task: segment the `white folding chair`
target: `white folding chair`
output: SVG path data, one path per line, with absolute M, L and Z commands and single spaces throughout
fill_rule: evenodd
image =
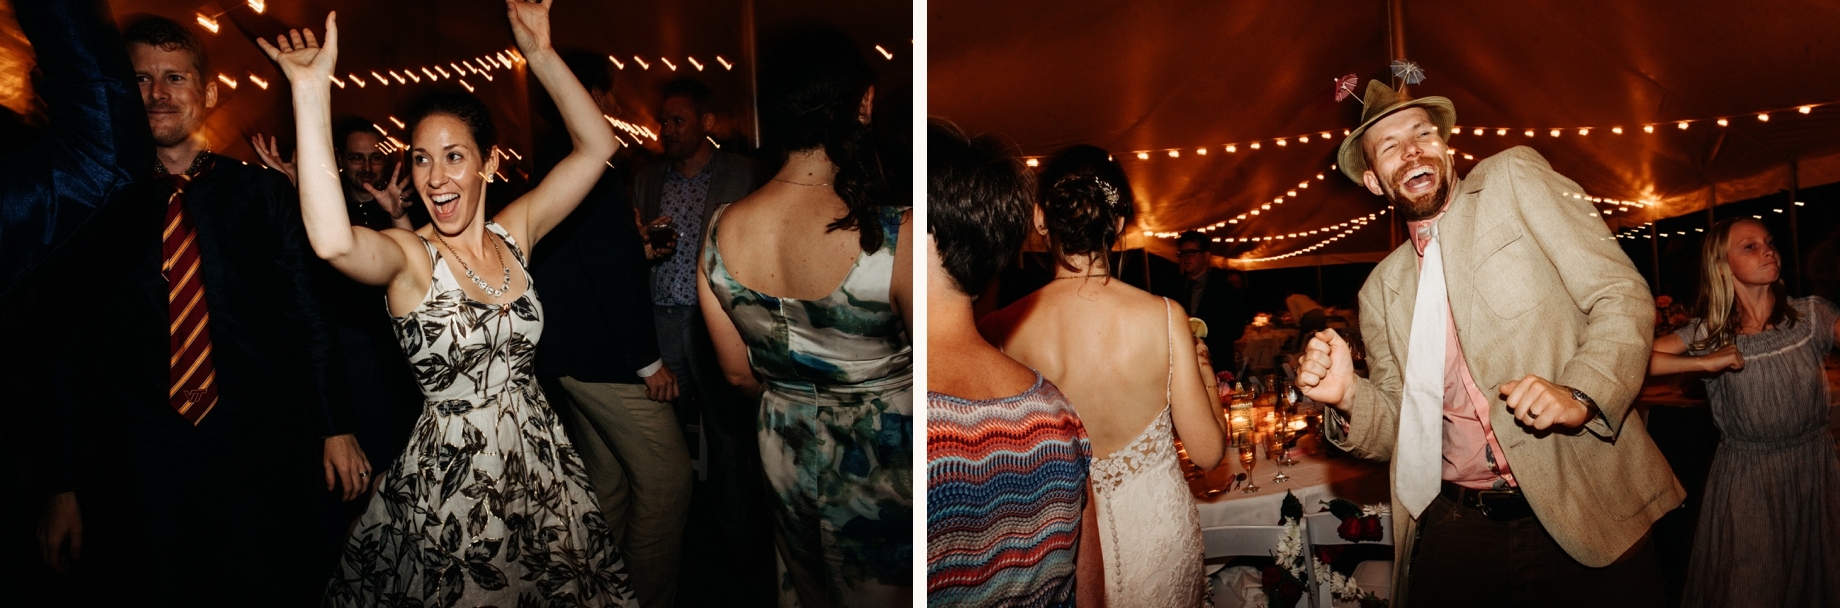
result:
M 1360 542 L 1342 539 L 1337 531 L 1342 521 L 1332 513 L 1322 512 L 1305 515 L 1303 519 L 1303 530 L 1308 552 L 1314 560 L 1314 547 L 1330 545 L 1380 545 L 1391 546 L 1393 542 L 1393 531 L 1390 517 L 1381 516 L 1382 534 L 1380 540 Z M 1368 560 L 1360 563 L 1353 573 L 1353 578 L 1363 590 L 1370 591 L 1380 598 L 1389 598 L 1394 563 L 1390 560 Z M 1320 579 L 1312 581 L 1313 591 L 1312 595 L 1317 598 L 1317 608 L 1331 608 L 1353 606 L 1355 604 L 1337 602 L 1329 589 L 1329 582 L 1325 576 Z
M 1272 556 L 1276 547 L 1286 534 L 1286 527 L 1279 525 L 1249 525 L 1203 528 L 1204 557 L 1208 559 L 1243 556 Z M 1311 581 L 1310 588 L 1297 604 L 1301 608 L 1308 608 L 1316 586 Z

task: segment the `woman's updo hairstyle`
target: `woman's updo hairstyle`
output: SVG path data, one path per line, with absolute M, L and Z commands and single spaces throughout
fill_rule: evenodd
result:
M 880 250 L 884 241 L 879 209 L 891 202 L 887 181 L 875 150 L 870 128 L 857 119 L 864 95 L 875 82 L 876 74 L 853 40 L 831 26 L 805 25 L 782 32 L 763 48 L 760 61 L 760 112 L 764 146 L 785 153 L 821 148 L 839 171 L 832 182 L 834 191 L 848 205 L 849 213 L 828 225 L 827 230 L 858 230 L 864 252 Z
M 444 115 L 453 117 L 465 124 L 478 147 L 482 164 L 486 161 L 492 149 L 497 144 L 497 134 L 489 107 L 472 94 L 443 91 L 431 94 L 417 102 L 412 108 L 409 132 L 412 138 L 424 121 L 431 116 Z
M 1091 145 L 1076 145 L 1057 154 L 1046 163 L 1037 179 L 1041 189 L 1038 199 L 1046 224 L 1049 251 L 1057 263 L 1069 270 L 1078 270 L 1067 260 L 1071 256 L 1110 252 L 1119 239 L 1118 219 L 1129 225 L 1135 216 L 1134 198 L 1126 175 L 1105 150 Z

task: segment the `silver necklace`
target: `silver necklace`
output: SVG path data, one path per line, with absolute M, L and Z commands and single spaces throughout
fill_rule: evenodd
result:
M 809 183 L 799 182 L 778 178 L 773 178 L 772 181 L 782 182 L 785 183 L 802 186 L 818 187 L 827 186 L 832 186 L 832 183 Z
M 461 263 L 466 276 L 489 296 L 495 298 L 501 297 L 509 290 L 511 274 L 509 267 L 504 262 L 500 249 L 494 244 L 493 250 L 499 262 L 503 268 L 503 284 L 498 289 L 494 289 L 486 282 L 480 278 L 476 274 L 456 252 L 455 259 Z M 445 240 L 437 229 L 434 232 L 438 240 L 451 252 L 456 251 Z

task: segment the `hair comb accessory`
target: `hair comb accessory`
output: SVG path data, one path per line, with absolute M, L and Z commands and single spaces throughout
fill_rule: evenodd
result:
M 1073 181 L 1082 180 L 1091 180 L 1104 192 L 1108 208 L 1116 209 L 1120 202 L 1120 198 L 1117 189 L 1110 183 L 1096 176 L 1089 175 L 1066 176 L 1056 182 L 1054 187 L 1058 188 Z

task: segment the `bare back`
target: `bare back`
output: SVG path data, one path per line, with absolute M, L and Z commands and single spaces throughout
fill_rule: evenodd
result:
M 858 232 L 841 230 L 826 232 L 826 225 L 847 213 L 847 205 L 830 189 L 772 182 L 732 205 L 722 214 L 717 246 L 725 254 L 723 263 L 729 274 L 742 284 L 759 293 L 799 300 L 817 300 L 828 296 L 840 286 L 862 252 Z
M 982 333 L 1011 357 L 1034 368 L 1057 385 L 1073 404 L 1088 432 L 1095 458 L 1103 458 L 1131 443 L 1169 405 L 1179 433 L 1219 446 L 1220 426 L 1214 425 L 1196 368 L 1194 351 L 1186 331 L 1185 315 L 1179 306 L 1115 279 L 1063 279 L 1055 282 L 986 318 L 979 324 Z

